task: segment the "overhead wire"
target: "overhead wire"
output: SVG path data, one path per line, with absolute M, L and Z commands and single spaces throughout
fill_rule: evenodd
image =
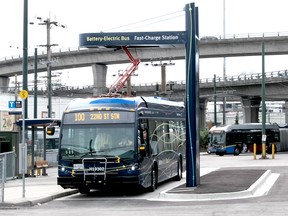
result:
M 171 13 L 161 15 L 159 16 L 154 17 L 143 20 L 142 20 L 135 22 L 119 26 L 104 30 L 103 32 L 107 32 L 118 29 L 131 26 L 136 25 L 158 19 L 173 15 L 174 14 L 183 13 L 182 15 L 180 15 L 172 17 L 167 18 L 153 22 L 149 23 L 139 26 L 132 28 L 134 27 L 129 28 L 128 30 L 136 28 L 139 28 L 144 26 L 151 25 L 157 23 L 162 22 L 173 19 L 183 16 L 185 15 L 183 11 L 176 11 Z M 126 29 L 125 31 L 127 31 Z

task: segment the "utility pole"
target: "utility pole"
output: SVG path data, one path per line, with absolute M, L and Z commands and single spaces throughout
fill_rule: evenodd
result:
M 226 8 L 225 10 L 225 0 L 223 0 L 223 39 L 225 39 L 226 31 L 226 22 L 225 18 L 226 20 L 225 12 Z M 223 125 L 227 124 L 226 123 L 226 98 L 224 95 L 223 100 Z M 224 56 L 223 61 L 223 80 L 225 84 L 226 81 L 226 59 Z
M 52 72 L 51 65 L 52 61 L 51 60 L 52 52 L 51 47 L 54 46 L 58 46 L 58 44 L 51 44 L 50 32 L 51 28 L 53 25 L 57 27 L 59 26 L 63 28 L 67 28 L 65 27 L 67 26 L 61 25 L 56 21 L 51 21 L 50 17 L 42 20 L 41 16 L 36 18 L 40 21 L 39 25 L 46 25 L 47 39 L 47 43 L 44 45 L 39 45 L 42 47 L 46 47 L 47 51 L 47 59 L 46 63 L 47 69 L 47 91 L 48 101 L 47 110 L 48 118 L 51 118 L 52 116 L 52 85 L 51 81 L 52 77 L 51 70 Z M 30 24 L 35 24 L 32 22 L 30 22 Z
M 52 96 L 51 71 L 51 55 L 52 55 L 51 51 L 51 47 L 53 46 L 57 46 L 57 44 L 51 44 L 50 35 L 51 24 L 57 26 L 58 22 L 54 21 L 51 21 L 50 18 L 47 18 L 47 19 L 40 23 L 38 24 L 41 25 L 46 25 L 47 35 L 47 44 L 45 45 L 39 45 L 41 46 L 45 46 L 47 49 L 47 60 L 46 64 L 47 68 L 47 87 L 48 101 L 47 110 L 48 118 L 51 118 L 52 116 Z
M 165 95 L 169 94 L 169 92 L 167 92 L 166 83 L 166 66 L 173 66 L 176 64 L 174 63 L 170 60 L 169 62 L 162 62 L 161 59 L 159 64 L 157 63 L 153 63 L 152 61 L 151 65 L 154 66 L 160 66 L 161 68 L 161 90 L 160 94 Z M 170 91 L 172 90 L 171 88 Z

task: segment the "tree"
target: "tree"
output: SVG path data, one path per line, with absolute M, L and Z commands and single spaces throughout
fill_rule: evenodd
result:
M 200 129 L 200 148 L 202 148 L 206 149 L 206 147 L 208 144 L 208 131 L 206 129 L 202 129 L 201 131 Z

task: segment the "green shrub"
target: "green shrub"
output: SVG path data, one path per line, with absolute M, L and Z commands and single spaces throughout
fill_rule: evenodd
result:
M 208 131 L 204 129 L 202 130 L 200 130 L 200 148 L 206 148 L 206 147 L 208 144 Z

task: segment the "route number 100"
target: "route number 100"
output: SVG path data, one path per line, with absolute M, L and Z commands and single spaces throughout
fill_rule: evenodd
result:
M 85 121 L 85 114 L 83 113 L 75 113 L 75 121 Z

